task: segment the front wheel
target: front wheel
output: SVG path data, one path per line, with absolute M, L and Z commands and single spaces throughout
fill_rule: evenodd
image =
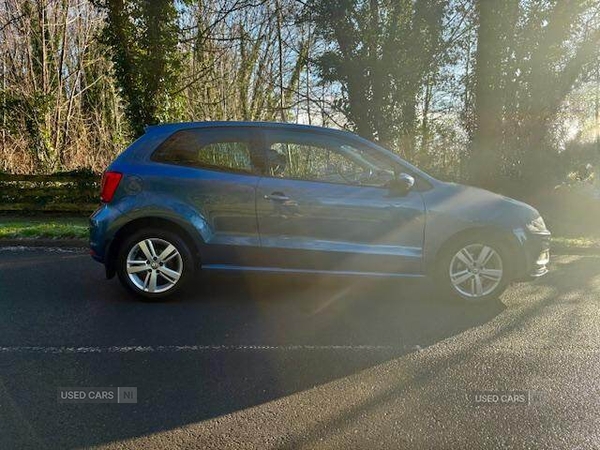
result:
M 166 230 L 153 229 L 139 230 L 124 241 L 119 251 L 117 265 L 117 274 L 122 284 L 129 290 L 143 299 L 148 300 L 158 300 L 172 295 L 184 287 L 194 269 L 193 259 L 185 241 L 176 234 Z
M 454 298 L 471 303 L 482 303 L 497 298 L 504 292 L 510 281 L 510 268 L 509 254 L 502 242 L 488 238 L 476 238 L 462 239 L 447 248 L 443 254 L 437 270 L 437 281 L 443 293 L 448 293 Z

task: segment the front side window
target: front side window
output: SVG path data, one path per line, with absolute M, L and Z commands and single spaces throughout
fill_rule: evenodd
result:
M 287 132 L 272 133 L 268 141 L 267 154 L 267 175 L 273 177 L 355 185 L 382 187 L 394 177 L 393 166 L 383 157 L 377 154 L 371 149 L 356 147 L 348 143 L 326 137 L 314 136 L 305 133 Z
M 245 173 L 254 173 L 254 167 L 251 156 L 252 141 L 248 133 L 240 130 L 213 130 L 192 129 L 178 131 L 165 140 L 152 156 L 153 161 L 217 170 Z

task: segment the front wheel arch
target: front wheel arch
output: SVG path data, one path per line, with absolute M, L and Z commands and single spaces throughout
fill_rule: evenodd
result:
M 445 297 L 460 298 L 469 302 L 486 301 L 501 294 L 508 285 L 514 280 L 517 273 L 520 260 L 516 239 L 498 230 L 477 228 L 457 233 L 447 240 L 440 248 L 430 266 L 429 275 L 435 283 L 437 293 Z M 449 284 L 449 280 L 447 276 L 448 266 L 453 256 L 460 248 L 471 244 L 485 244 L 495 249 L 501 255 L 503 267 L 505 271 L 501 283 L 495 292 L 477 299 L 469 299 L 457 294 Z
M 462 230 L 454 234 L 447 238 L 430 259 L 427 265 L 428 270 L 428 274 L 433 274 L 436 266 L 441 256 L 445 254 L 449 248 L 453 246 L 455 242 L 460 241 L 468 237 L 477 237 L 486 238 L 501 242 L 506 246 L 512 257 L 519 259 L 519 245 L 515 236 L 510 232 L 492 227 L 474 227 Z

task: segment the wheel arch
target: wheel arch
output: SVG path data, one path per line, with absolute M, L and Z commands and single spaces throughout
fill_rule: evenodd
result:
M 200 249 L 203 243 L 201 236 L 200 236 L 184 224 L 170 218 L 154 216 L 137 217 L 129 221 L 120 227 L 114 234 L 111 240 L 107 245 L 105 265 L 107 278 L 111 278 L 115 276 L 116 270 L 115 264 L 120 246 L 125 238 L 135 232 L 145 228 L 158 228 L 170 231 L 179 235 L 185 242 L 188 246 L 194 259 L 195 266 L 198 267 L 201 261 L 200 256 Z
M 428 273 L 433 273 L 440 260 L 452 245 L 454 245 L 457 241 L 471 237 L 478 236 L 484 236 L 498 241 L 506 245 L 506 248 L 511 255 L 515 257 L 515 266 L 512 273 L 517 273 L 521 270 L 520 265 L 525 263 L 520 256 L 520 250 L 521 246 L 517 238 L 512 232 L 499 228 L 491 226 L 474 226 L 459 231 L 446 238 L 430 257 L 431 259 L 427 265 L 428 269 Z

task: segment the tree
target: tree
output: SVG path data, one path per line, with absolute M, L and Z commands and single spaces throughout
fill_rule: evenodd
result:
M 514 193 L 523 192 L 524 185 L 542 188 L 555 183 L 560 169 L 552 134 L 553 123 L 567 95 L 584 75 L 594 68 L 600 41 L 600 24 L 596 18 L 600 8 L 598 2 L 589 0 L 524 2 L 517 0 L 501 2 L 477 0 L 479 22 L 475 77 L 475 129 L 471 146 L 470 179 L 474 184 L 498 190 L 505 190 L 513 185 Z
M 115 68 L 116 77 L 126 103 L 127 116 L 136 135 L 142 134 L 146 125 L 154 124 L 176 116 L 178 98 L 172 93 L 177 91 L 181 69 L 181 57 L 177 50 L 179 34 L 178 15 L 174 0 L 97 0 L 97 4 L 106 10 L 106 24 L 103 37 L 113 50 L 112 56 Z
M 73 0 L 50 2 L 43 0 L 5 0 L 0 5 L 0 55 L 1 65 L 0 108 L 2 127 L 0 154 L 0 169 L 18 172 L 46 172 L 83 167 L 103 168 L 107 160 L 112 158 L 122 138 L 123 123 L 119 97 L 113 88 L 111 62 L 105 57 L 106 49 L 95 37 L 102 22 L 101 14 L 88 2 L 77 2 Z
M 338 109 L 346 115 L 360 135 L 400 149 L 405 155 L 410 156 L 414 154 L 417 98 L 428 75 L 436 69 L 434 56 L 440 44 L 442 19 L 448 2 L 440 0 L 313 0 L 308 3 L 308 18 L 315 23 L 317 31 L 329 46 L 329 50 L 323 53 L 317 62 L 322 78 L 327 82 L 340 83 L 342 95 L 337 104 Z
M 308 44 L 294 22 L 298 5 L 294 0 L 274 0 L 259 2 L 240 0 L 233 2 L 226 0 L 217 1 L 192 3 L 181 11 L 184 31 L 180 46 L 183 57 L 182 95 L 185 100 L 183 115 L 184 120 L 274 120 L 285 121 L 294 120 L 293 107 L 299 103 L 301 97 L 297 86 L 303 69 L 307 63 Z

